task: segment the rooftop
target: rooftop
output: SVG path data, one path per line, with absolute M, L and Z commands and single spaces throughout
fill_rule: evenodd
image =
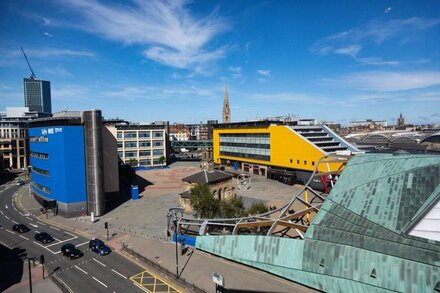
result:
M 233 175 L 220 171 L 217 170 L 211 171 L 204 170 L 197 173 L 191 175 L 184 178 L 182 178 L 182 181 L 190 183 L 199 183 L 204 184 L 202 183 L 212 184 L 229 180 L 233 177 Z

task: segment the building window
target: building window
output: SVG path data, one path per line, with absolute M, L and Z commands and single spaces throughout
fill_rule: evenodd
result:
M 49 171 L 38 168 L 33 166 L 32 168 L 32 172 L 34 172 L 41 175 L 45 176 L 49 176 Z
M 154 160 L 153 158 L 153 165 L 160 165 L 165 163 L 163 162 L 159 159 L 155 158 Z
M 290 163 L 294 162 L 292 161 L 294 160 L 290 159 Z
M 137 133 L 134 131 L 126 131 L 124 134 L 124 138 L 127 139 L 136 139 L 137 137 Z
M 121 131 L 117 131 L 117 139 L 122 139 L 122 132 Z
M 305 159 L 304 161 L 304 165 L 307 165 L 307 161 Z
M 44 153 L 32 152 L 30 154 L 31 157 L 42 159 L 48 159 L 48 154 Z
M 163 141 L 154 141 L 153 144 L 154 147 L 163 147 L 164 144 Z
M 300 162 L 301 161 L 297 160 L 297 164 L 300 164 Z
M 150 138 L 150 131 L 139 131 L 139 138 Z
M 314 160 L 313 162 L 312 160 L 312 166 L 316 165 L 315 164 Z
M 45 187 L 35 182 L 32 182 L 32 186 L 38 190 L 39 190 L 48 194 L 52 193 L 51 192 L 50 188 Z
M 123 152 L 122 151 L 118 151 L 118 156 L 121 160 L 123 157 Z
M 162 131 L 158 132 L 160 131 L 153 131 L 153 138 L 162 138 L 164 136 Z
M 48 137 L 44 136 L 31 136 L 30 139 L 31 142 L 48 142 Z
M 139 144 L 139 148 L 142 148 L 151 147 L 151 143 L 148 141 L 140 141 Z
M 122 148 L 123 147 L 123 143 L 122 142 L 118 142 L 117 145 L 118 148 Z
M 164 155 L 164 151 L 162 150 L 153 150 L 153 156 L 163 156 Z
M 151 165 L 151 161 L 149 160 L 142 159 L 144 160 L 139 160 L 139 165 L 142 166 L 149 166 Z
M 140 151 L 139 154 L 140 157 L 146 157 L 151 156 L 151 151 Z
M 134 142 L 124 142 L 125 149 L 126 148 L 128 149 L 133 148 L 137 148 L 137 143 L 136 141 Z
M 135 151 L 128 151 L 126 152 L 125 153 L 125 158 L 136 158 L 137 156 L 137 152 Z

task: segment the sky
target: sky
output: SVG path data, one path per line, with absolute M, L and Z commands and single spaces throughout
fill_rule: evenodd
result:
M 164 1 L 142 0 L 125 1 L 77 0 L 50 1 L 4 0 L 0 2 L 0 112 L 7 107 L 24 106 L 23 78 L 31 75 L 20 48 L 24 47 L 37 78 L 51 81 L 53 111 L 101 109 L 105 118 L 118 118 L 140 122 L 163 121 L 193 123 L 214 119 L 221 121 L 224 87 L 228 87 L 232 121 L 243 121 L 256 118 L 292 114 L 302 118 L 312 118 L 346 124 L 350 121 L 368 119 L 385 120 L 394 125 L 400 112 L 410 124 L 440 123 L 440 1 L 249 1 Z

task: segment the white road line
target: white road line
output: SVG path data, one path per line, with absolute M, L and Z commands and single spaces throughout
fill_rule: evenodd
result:
M 94 258 L 92 258 L 94 261 L 105 267 L 106 267 L 106 265 L 99 261 Z
M 108 286 L 96 278 L 94 277 L 92 277 L 93 279 L 105 287 L 108 288 Z
M 49 227 L 55 230 L 60 231 L 60 229 L 49 225 Z
M 80 268 L 76 265 L 74 265 L 77 269 L 81 271 L 85 274 L 89 274 L 87 272 Z
M 53 236 L 54 240 L 61 242 L 62 241 L 58 239 L 54 237 Z
M 66 231 L 63 232 L 67 234 L 68 234 L 74 237 L 78 237 L 77 236 L 73 234 Z
M 24 236 L 20 235 L 18 236 L 24 239 L 28 240 L 30 239 Z
M 70 241 L 77 238 L 76 236 L 62 241 L 60 241 L 56 243 L 55 243 L 45 246 L 46 248 L 49 247 L 62 243 L 69 241 Z
M 56 252 L 51 252 L 54 254 L 58 254 L 62 252 L 60 251 Z
M 10 218 L 7 216 L 5 215 L 3 216 L 9 220 Z
M 4 212 L 0 210 L 0 213 L 3 214 L 4 214 Z
M 34 219 L 30 219 L 32 218 L 26 216 L 27 219 L 31 221 Z
M 41 233 L 39 231 L 35 230 L 35 233 Z
M 23 213 L 19 212 L 18 212 L 20 215 L 25 216 Z
M 44 226 L 47 225 L 38 221 L 36 222 L 39 224 Z
M 85 242 L 74 246 L 78 247 L 89 243 L 89 241 L 87 241 Z
M 13 220 L 11 220 L 13 223 L 17 224 L 19 223 Z
M 10 233 L 15 235 L 15 233 L 7 229 L 5 229 L 6 231 Z
M 112 270 L 113 272 L 117 274 L 126 279 L 128 278 L 117 271 L 113 269 Z
M 32 223 L 29 223 L 30 225 L 36 228 L 37 227 L 39 226 Z
M 18 211 L 14 205 L 13 207 L 15 211 Z

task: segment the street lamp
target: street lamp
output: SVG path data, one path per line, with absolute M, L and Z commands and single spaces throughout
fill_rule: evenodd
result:
M 176 278 L 179 278 L 178 259 L 178 234 L 177 236 L 178 223 L 183 216 L 184 209 L 179 207 L 173 207 L 168 210 L 167 219 L 168 229 L 167 234 L 171 234 L 169 232 L 170 225 L 171 227 L 171 222 L 172 222 L 174 233 L 175 245 L 175 249 L 176 269 Z

